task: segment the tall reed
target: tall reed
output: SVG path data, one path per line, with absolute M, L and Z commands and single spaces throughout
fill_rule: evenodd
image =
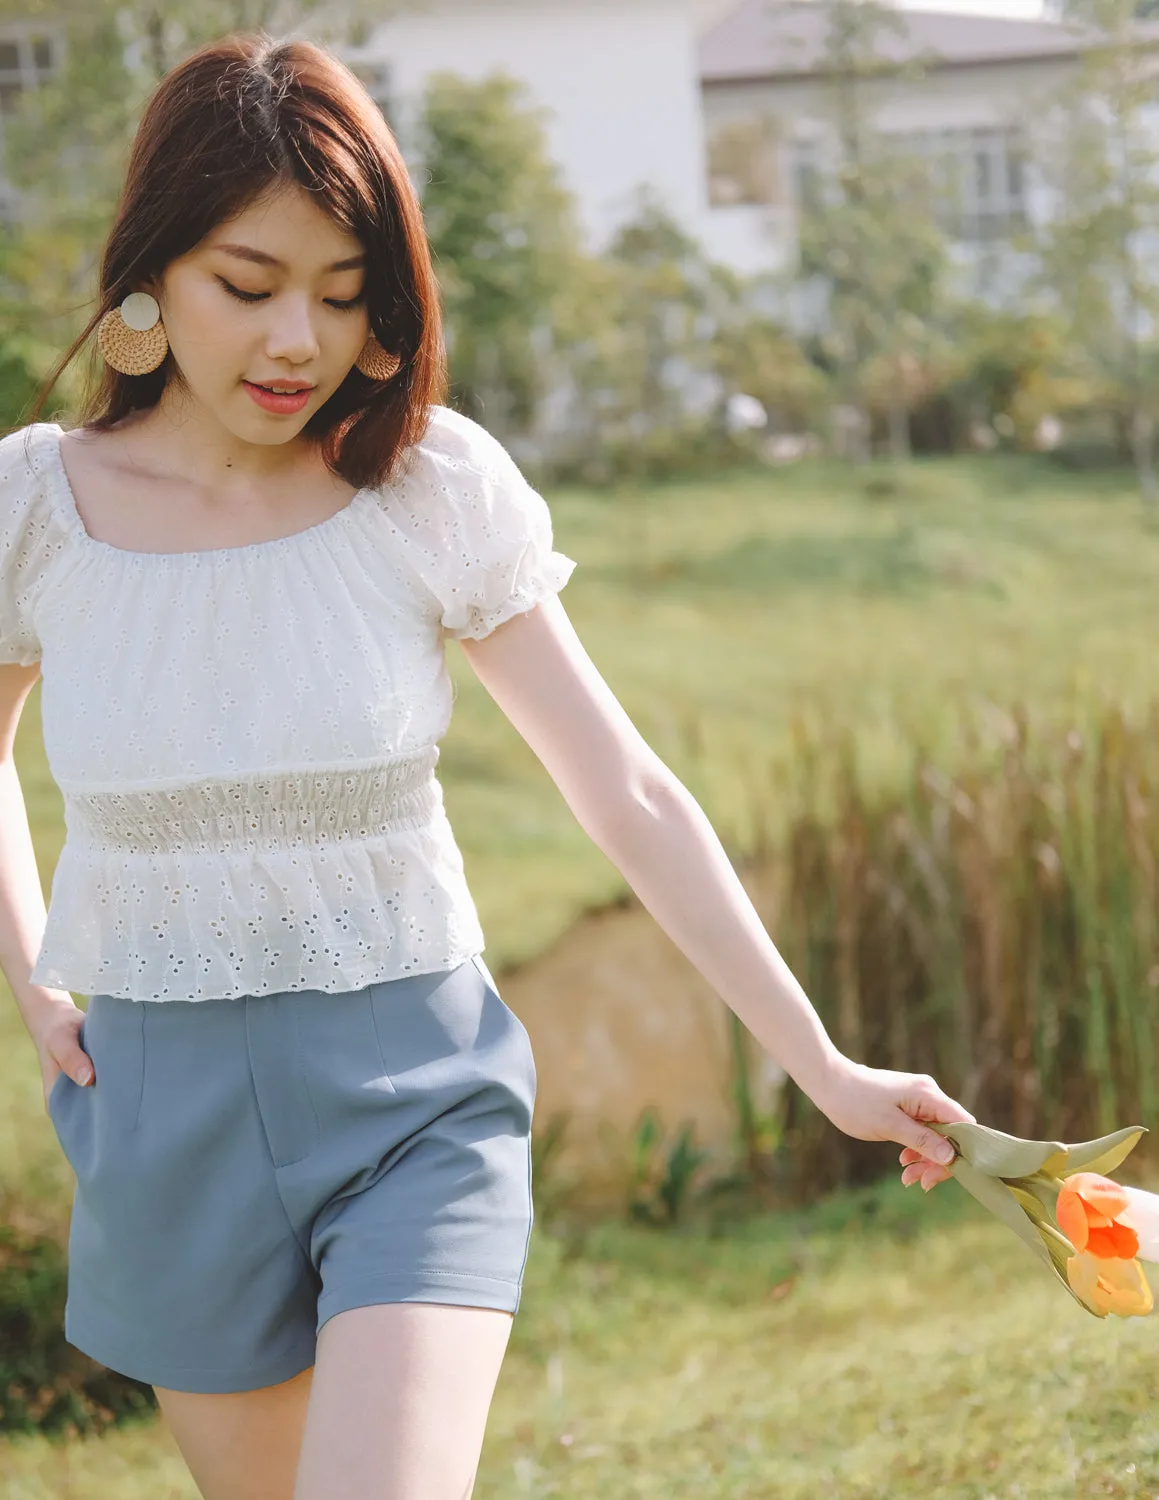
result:
M 872 1065 L 931 1073 L 983 1121 L 1018 1135 L 1078 1140 L 1133 1122 L 1159 1127 L 1159 903 L 1156 868 L 1159 845 L 1159 702 L 1134 726 L 1119 709 L 1103 707 L 1087 723 L 1033 727 L 1025 710 L 967 723 L 954 770 L 919 754 L 902 790 L 874 791 L 860 772 L 850 739 L 798 738 L 795 804 L 772 825 L 751 830 L 763 865 L 773 867 L 774 910 L 761 913 L 841 1048 Z M 883 1148 L 855 1142 L 835 1132 L 791 1085 L 781 1095 L 781 1158 L 796 1192 L 805 1195 L 879 1174 Z

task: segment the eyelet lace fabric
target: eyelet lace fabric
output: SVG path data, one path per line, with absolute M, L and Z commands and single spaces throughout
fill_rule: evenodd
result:
M 444 656 L 445 637 L 477 639 L 564 587 L 576 564 L 554 550 L 549 510 L 498 443 L 468 419 L 435 407 L 428 432 L 392 485 L 358 492 L 343 511 L 304 531 L 268 542 L 206 552 L 141 554 L 89 537 L 75 507 L 55 424 L 35 424 L 0 441 L 0 661 L 42 664 L 42 718 L 48 765 L 63 795 L 67 838 L 53 875 L 47 925 L 31 980 L 74 992 L 159 1001 L 238 997 L 305 989 L 336 993 L 407 974 L 448 969 L 483 950 L 483 937 L 437 777 L 438 745 L 450 722 L 453 694 Z

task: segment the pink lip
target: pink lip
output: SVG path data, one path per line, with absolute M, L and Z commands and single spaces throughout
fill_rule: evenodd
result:
M 264 387 L 248 381 L 243 381 L 246 390 L 258 406 L 271 413 L 288 415 L 300 412 L 308 403 L 313 387 L 302 387 L 289 394 L 276 393 Z M 291 382 L 285 384 L 297 384 Z

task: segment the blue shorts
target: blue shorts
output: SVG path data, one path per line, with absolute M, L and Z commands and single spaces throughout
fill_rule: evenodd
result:
M 336 1312 L 371 1304 L 415 1301 L 517 1311 L 532 1224 L 530 1135 L 537 1078 L 527 1031 L 502 1000 L 481 958 L 450 971 L 410 976 L 335 995 L 315 991 L 193 1002 L 152 1002 L 93 995 L 81 1027 L 81 1043 L 94 1061 L 96 1084 L 82 1088 L 62 1073 L 49 1094 L 49 1113 L 77 1180 L 70 1230 L 66 1339 L 104 1365 L 146 1383 L 188 1392 L 223 1393 L 278 1384 L 314 1364 L 317 1331 Z

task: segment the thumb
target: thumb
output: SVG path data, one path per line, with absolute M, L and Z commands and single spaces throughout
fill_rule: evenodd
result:
M 975 1117 L 934 1085 L 931 1089 L 928 1085 L 915 1096 L 901 1103 L 898 1108 L 895 1141 L 916 1150 L 929 1159 L 947 1165 L 955 1159 L 957 1152 L 952 1142 L 938 1131 L 929 1128 L 927 1122 L 938 1123 L 973 1122 Z
M 958 1154 L 950 1141 L 938 1132 L 916 1122 L 910 1115 L 899 1109 L 896 1116 L 893 1139 L 899 1144 L 912 1148 L 928 1159 L 948 1166 Z
M 91 1060 L 76 1041 L 61 1046 L 54 1059 L 65 1073 L 80 1086 L 90 1085 L 94 1078 L 94 1070 Z

